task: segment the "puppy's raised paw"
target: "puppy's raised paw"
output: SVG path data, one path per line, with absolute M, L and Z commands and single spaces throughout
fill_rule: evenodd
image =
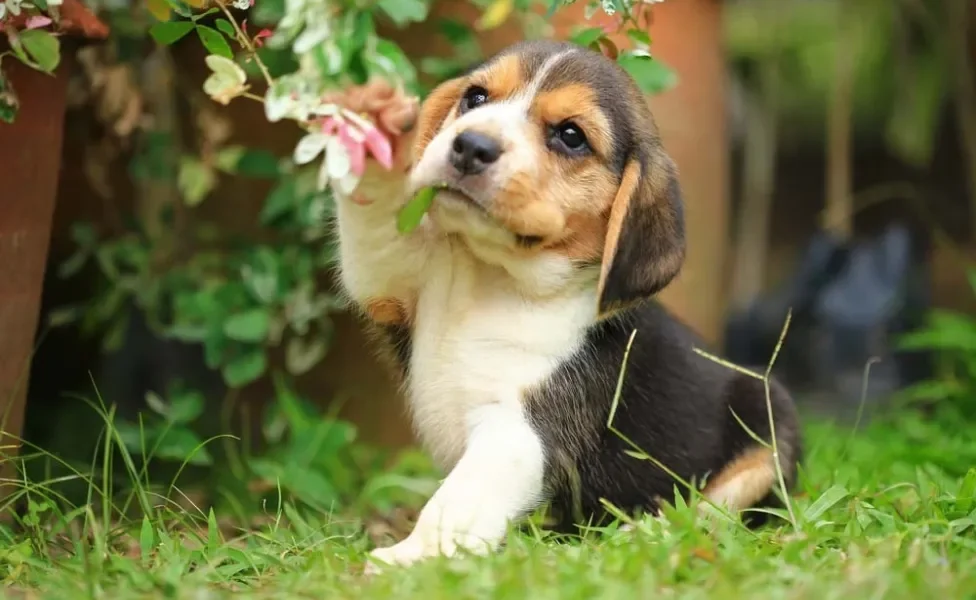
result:
M 375 575 L 391 567 L 402 567 L 411 565 L 423 559 L 439 554 L 438 552 L 430 552 L 418 541 L 408 538 L 390 547 L 374 549 L 370 554 L 365 569 L 366 575 Z

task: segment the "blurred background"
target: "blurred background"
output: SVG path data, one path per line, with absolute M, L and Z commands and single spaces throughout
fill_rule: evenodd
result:
M 282 81 L 282 97 L 297 98 L 302 82 L 287 75 L 312 69 L 335 85 L 386 74 L 418 93 L 517 40 L 541 35 L 592 45 L 626 63 L 647 91 L 667 149 L 678 163 L 688 216 L 689 252 L 682 274 L 660 299 L 732 362 L 764 369 L 791 318 L 774 367 L 808 414 L 841 419 L 914 405 L 952 404 L 963 417 L 976 417 L 976 324 L 972 266 L 976 248 L 976 0 L 668 0 L 661 2 L 370 1 L 272 0 L 205 2 L 101 0 L 84 4 L 66 0 L 61 8 L 60 62 L 46 74 L 6 57 L 0 97 L 20 105 L 13 122 L 0 124 L 0 387 L 9 452 L 24 437 L 23 457 L 40 448 L 74 465 L 89 462 L 107 419 L 132 455 L 152 455 L 152 473 L 195 477 L 204 493 L 248 503 L 280 484 L 289 494 L 324 505 L 355 497 L 395 505 L 405 484 L 428 468 L 413 444 L 402 400 L 335 292 L 329 231 L 330 196 L 315 187 L 315 172 L 290 160 L 303 131 L 293 120 L 270 122 L 263 103 L 267 79 Z M 222 104 L 211 99 L 232 87 L 236 74 L 208 56 L 234 56 L 249 79 Z M 26 461 L 27 473 L 57 473 L 57 460 Z M 383 477 L 364 478 L 381 463 Z

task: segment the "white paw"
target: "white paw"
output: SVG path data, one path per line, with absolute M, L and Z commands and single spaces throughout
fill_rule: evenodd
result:
M 453 556 L 457 550 L 457 545 L 448 539 L 442 540 L 438 543 L 432 544 L 426 544 L 415 537 L 408 538 L 390 547 L 376 549 L 371 552 L 366 567 L 366 574 L 375 574 L 381 571 L 384 567 L 393 566 L 407 566 L 424 559 L 436 556 Z

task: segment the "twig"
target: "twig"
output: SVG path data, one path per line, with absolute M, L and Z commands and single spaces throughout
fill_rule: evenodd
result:
M 783 495 L 783 500 L 795 530 L 799 530 L 799 525 L 795 515 L 789 495 L 789 491 L 786 485 L 779 454 L 778 441 L 775 430 L 775 421 L 773 415 L 770 386 L 770 381 L 772 370 L 783 345 L 792 317 L 792 308 L 787 314 L 782 330 L 768 365 L 763 379 L 773 458 L 778 481 Z
M 258 66 L 269 88 L 273 85 L 273 80 L 268 69 L 258 55 L 256 49 L 248 36 L 241 28 L 223 0 L 216 0 L 217 5 L 233 26 L 238 37 L 238 41 L 243 45 Z

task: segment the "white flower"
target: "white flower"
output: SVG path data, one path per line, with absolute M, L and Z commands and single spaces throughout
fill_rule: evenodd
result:
M 296 164 L 301 165 L 309 163 L 325 150 L 331 136 L 321 133 L 309 133 L 300 139 L 295 148 L 293 155 L 293 159 Z
M 232 5 L 236 8 L 240 10 L 244 10 L 249 9 L 252 3 L 251 0 L 233 0 Z
M 13 15 L 16 16 L 21 14 L 21 8 L 22 0 L 5 0 L 0 6 L 0 19 L 8 12 Z
M 208 55 L 204 60 L 213 73 L 204 82 L 203 89 L 214 101 L 226 105 L 234 98 L 240 95 L 247 90 L 246 81 L 246 75 L 242 68 L 232 60 L 218 55 Z

